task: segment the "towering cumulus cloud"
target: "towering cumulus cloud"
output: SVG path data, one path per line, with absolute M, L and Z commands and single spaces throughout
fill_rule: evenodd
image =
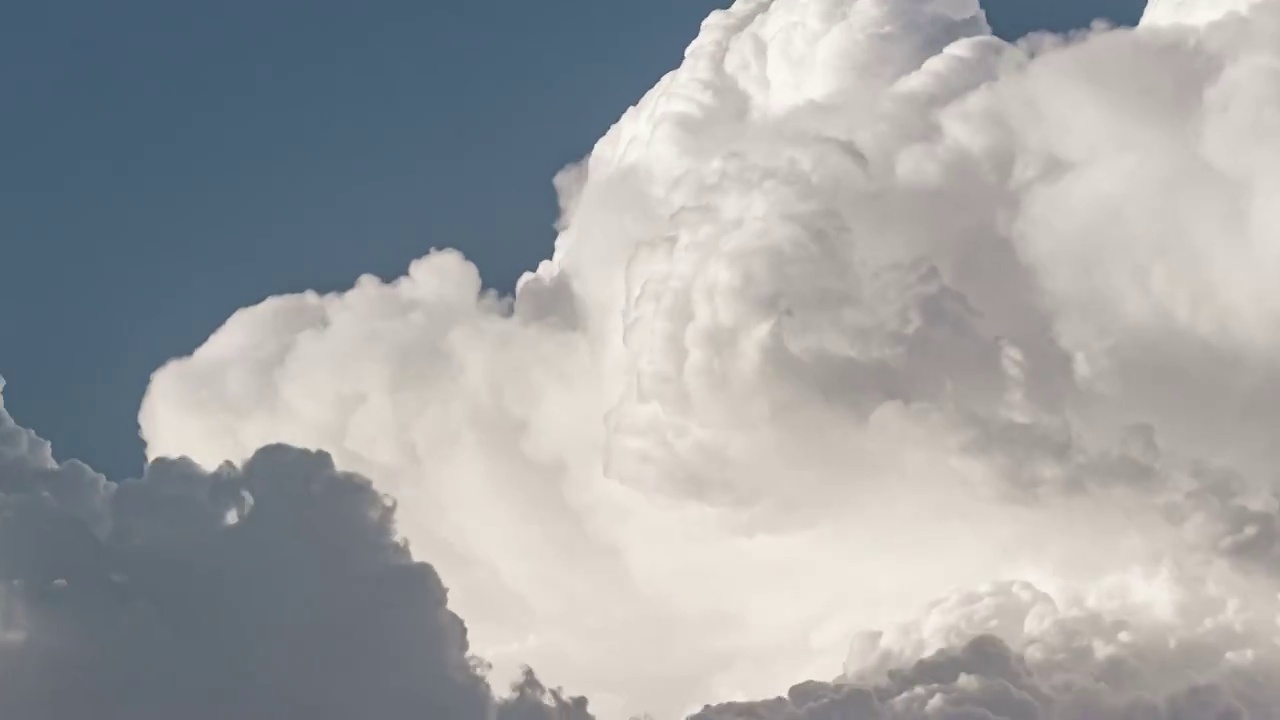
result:
M 801 680 L 786 699 L 706 709 L 704 717 L 1183 718 L 1271 717 L 1279 702 L 1280 503 L 1273 488 L 1280 381 L 1280 2 L 1158 2 L 1142 26 L 1008 43 L 993 37 L 975 0 L 742 0 L 708 18 L 683 61 L 601 138 L 588 158 L 560 174 L 561 230 L 553 257 L 523 278 L 512 298 L 484 290 L 476 268 L 455 251 L 432 252 L 391 283 L 366 276 L 346 293 L 279 296 L 237 313 L 199 349 L 157 371 L 140 412 L 150 455 L 187 455 L 208 469 L 277 441 L 322 450 L 399 502 L 399 532 L 444 575 L 476 649 L 505 678 L 527 661 L 552 682 L 589 694 L 605 718 L 648 710 L 662 719 L 715 702 L 779 695 Z

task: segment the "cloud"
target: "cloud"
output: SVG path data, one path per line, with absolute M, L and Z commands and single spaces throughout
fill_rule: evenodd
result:
M 979 652 L 978 669 L 936 682 L 867 679 L 881 711 L 909 718 L 945 707 L 957 717 L 1071 717 L 1056 678 L 1089 679 L 1103 708 L 1150 701 L 1170 717 L 1220 696 L 1253 709 L 1226 677 L 1240 659 L 1267 657 L 1276 642 L 1277 497 L 1275 483 L 1280 294 L 1275 293 L 1280 173 L 1280 3 L 1260 0 L 1214 19 L 1163 1 L 1139 29 L 1098 28 L 1069 37 L 1037 35 L 1011 45 L 993 37 L 973 0 L 742 0 L 708 18 L 681 65 L 631 108 L 583 161 L 558 177 L 562 214 L 555 254 L 522 279 L 512 298 L 484 290 L 477 268 L 455 251 L 433 251 L 389 284 L 366 276 L 345 293 L 282 295 L 238 312 L 201 347 L 156 372 L 139 416 L 150 456 L 188 455 L 208 471 L 276 442 L 321 449 L 399 502 L 398 530 L 450 580 L 452 606 L 468 618 L 474 647 L 506 678 L 528 661 L 550 680 L 588 693 L 607 718 L 648 710 L 664 718 L 707 702 L 769 696 L 798 681 L 893 667 L 909 675 L 935 653 L 949 667 Z M 1123 646 L 1121 624 L 1141 640 L 1135 665 L 1152 683 L 1113 684 L 1097 647 Z M 938 613 L 981 587 L 996 587 L 993 615 Z M 987 658 L 1027 665 L 1027 677 L 985 676 Z M 1030 587 L 1056 610 L 1019 616 Z M 1259 659 L 1248 678 L 1272 679 L 1274 666 Z
M 1142 18 L 1142 24 L 1181 24 L 1200 25 L 1215 21 L 1234 13 L 1247 14 L 1252 5 L 1261 0 L 1150 0 Z
M 140 479 L 114 484 L 77 462 L 55 463 L 47 443 L 13 423 L 0 403 L 0 715 L 24 719 L 111 718 L 423 718 L 531 720 L 557 718 L 590 719 L 584 701 L 545 691 L 531 672 L 515 695 L 497 704 L 470 656 L 466 627 L 446 606 L 447 590 L 431 566 L 415 561 L 393 530 L 394 505 L 361 477 L 337 471 L 326 454 L 276 445 L 258 450 L 241 468 L 228 464 L 208 473 L 188 460 L 155 460 Z M 575 714 L 556 714 L 555 707 L 570 708 Z
M 1108 681 L 1082 675 L 1068 679 L 1056 678 L 1057 686 L 1046 686 L 1022 658 L 995 636 L 976 637 L 960 647 L 941 651 L 893 673 L 884 683 L 872 687 L 812 682 L 793 687 L 786 697 L 770 701 L 731 703 L 705 708 L 691 720 L 825 720 L 833 718 L 865 718 L 869 720 L 891 720 L 926 717 L 941 720 L 1039 720 L 1046 717 L 1067 720 L 1180 720 L 1194 718 L 1229 720 L 1266 716 L 1273 705 L 1242 706 L 1226 685 L 1210 683 L 1194 684 L 1162 696 L 1125 691 L 1107 685 Z M 1110 658 L 1100 674 L 1127 672 L 1128 658 Z
M 1163 612 L 1136 612 L 1095 596 L 1087 605 L 1061 606 L 1048 594 L 1025 582 L 1001 583 L 956 594 L 935 604 L 920 620 L 888 633 L 875 633 L 856 643 L 844 676 L 833 682 L 811 681 L 792 687 L 784 698 L 706 706 L 693 720 L 871 718 L 887 720 L 928 717 L 949 720 L 973 718 L 1091 720 L 1272 717 L 1280 701 L 1274 681 L 1280 674 L 1280 654 L 1274 640 L 1275 604 L 1263 601 L 1250 608 L 1219 588 L 1192 590 L 1203 578 L 1176 578 L 1167 569 L 1157 576 L 1139 579 L 1150 589 L 1165 592 Z

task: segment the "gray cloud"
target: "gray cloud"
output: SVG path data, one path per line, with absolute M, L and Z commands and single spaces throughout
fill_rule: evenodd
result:
M 995 636 L 979 636 L 959 648 L 943 650 L 908 667 L 892 671 L 884 684 L 867 686 L 838 683 L 809 682 L 792 687 L 785 698 L 709 706 L 693 716 L 690 720 L 909 720 L 928 718 L 932 720 L 1238 720 L 1271 716 L 1272 705 L 1255 704 L 1247 708 L 1227 683 L 1193 683 L 1160 696 L 1109 686 L 1107 677 L 1128 661 L 1122 657 L 1110 660 L 1109 667 L 1097 667 L 1093 675 L 1058 676 L 1051 682 L 1036 676 L 1023 658 Z
M 589 719 L 584 701 L 546 690 L 530 672 L 511 698 L 496 704 L 469 651 L 464 622 L 447 608 L 447 589 L 431 565 L 415 561 L 394 530 L 394 504 L 357 475 L 336 471 L 328 455 L 279 445 L 261 449 L 241 467 L 227 465 L 208 473 L 186 459 L 152 461 L 142 478 L 114 484 L 78 462 L 56 463 L 49 445 L 13 422 L 0 402 L 0 716 L 25 720 L 293 718 L 347 720 L 351 718 L 481 720 Z

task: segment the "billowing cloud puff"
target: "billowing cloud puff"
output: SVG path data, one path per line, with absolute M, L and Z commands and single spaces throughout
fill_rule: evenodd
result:
M 1247 706 L 1238 701 L 1227 686 L 1210 683 L 1189 685 L 1163 696 L 1117 689 L 1124 681 L 1114 682 L 1087 675 L 1048 678 L 1040 678 L 1030 664 L 997 638 L 987 634 L 958 647 L 936 653 L 896 671 L 881 683 L 872 686 L 811 682 L 792 687 L 786 698 L 710 706 L 693 716 L 691 720 L 823 720 L 843 718 L 862 720 L 888 720 L 926 718 L 941 720 L 1038 720 L 1045 718 L 1080 720 L 1183 720 L 1197 719 L 1240 720 L 1249 717 L 1270 717 L 1274 696 L 1265 703 Z M 1094 674 L 1120 676 L 1129 671 L 1129 659 L 1122 656 L 1090 668 Z
M 550 680 L 590 694 L 607 717 L 648 710 L 665 719 L 706 702 L 768 696 L 811 677 L 857 679 L 886 717 L 1105 717 L 1099 707 L 1165 708 L 1166 717 L 1201 717 L 1203 702 L 1256 710 L 1274 680 L 1279 546 L 1273 429 L 1279 425 L 1280 273 L 1280 2 L 1260 0 L 1209 14 L 1209 3 L 1159 2 L 1142 26 L 1007 43 L 993 37 L 975 0 L 742 0 L 708 18 L 681 64 L 622 117 L 587 158 L 558 177 L 562 214 L 555 253 L 506 297 L 484 290 L 477 269 L 453 250 L 430 253 L 392 283 L 366 277 L 345 293 L 278 296 L 237 313 L 199 349 L 157 371 L 139 416 L 151 456 L 186 455 L 209 469 L 278 441 L 323 450 L 400 503 L 398 530 L 447 577 L 476 648 L 504 676 L 528 661 Z
M 0 401 L 0 716 L 27 720 L 215 718 L 447 718 L 455 720 L 588 720 L 584 701 L 549 692 L 529 673 L 510 699 L 496 706 L 470 655 L 465 626 L 446 606 L 446 588 L 430 565 L 414 562 L 393 531 L 394 505 L 358 476 L 336 471 L 327 455 L 278 445 L 260 450 L 241 467 L 225 465 L 209 474 L 187 460 L 157 460 L 141 478 L 115 485 L 78 462 L 55 463 L 48 444 L 13 423 Z
M 1147 25 L 1166 24 L 1203 25 L 1233 14 L 1246 14 L 1253 4 L 1262 0 L 1149 0 L 1141 22 Z

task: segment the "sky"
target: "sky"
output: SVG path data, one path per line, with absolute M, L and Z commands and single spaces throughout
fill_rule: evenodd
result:
M 103 3 L 58 0 L 13 5 L 0 25 L 0 92 L 6 108 L 0 120 L 0 229 L 7 248 L 0 279 L 0 365 L 12 411 L 54 443 L 60 455 L 80 458 L 116 478 L 138 473 L 143 461 L 134 421 L 149 375 L 167 359 L 191 351 L 234 310 L 279 292 L 345 289 L 363 272 L 392 278 L 431 246 L 456 246 L 477 262 L 489 286 L 507 288 L 548 253 L 557 209 L 550 180 L 560 168 L 586 154 L 599 136 L 661 75 L 674 67 L 715 0 L 655 0 L 638 4 L 575 0 L 506 4 L 500 14 L 487 4 L 386 0 L 356 4 L 331 0 L 181 4 L 151 0 Z M 993 27 L 1004 36 L 1082 26 L 1098 15 L 1131 24 L 1141 11 L 1141 1 L 990 0 L 986 5 Z

